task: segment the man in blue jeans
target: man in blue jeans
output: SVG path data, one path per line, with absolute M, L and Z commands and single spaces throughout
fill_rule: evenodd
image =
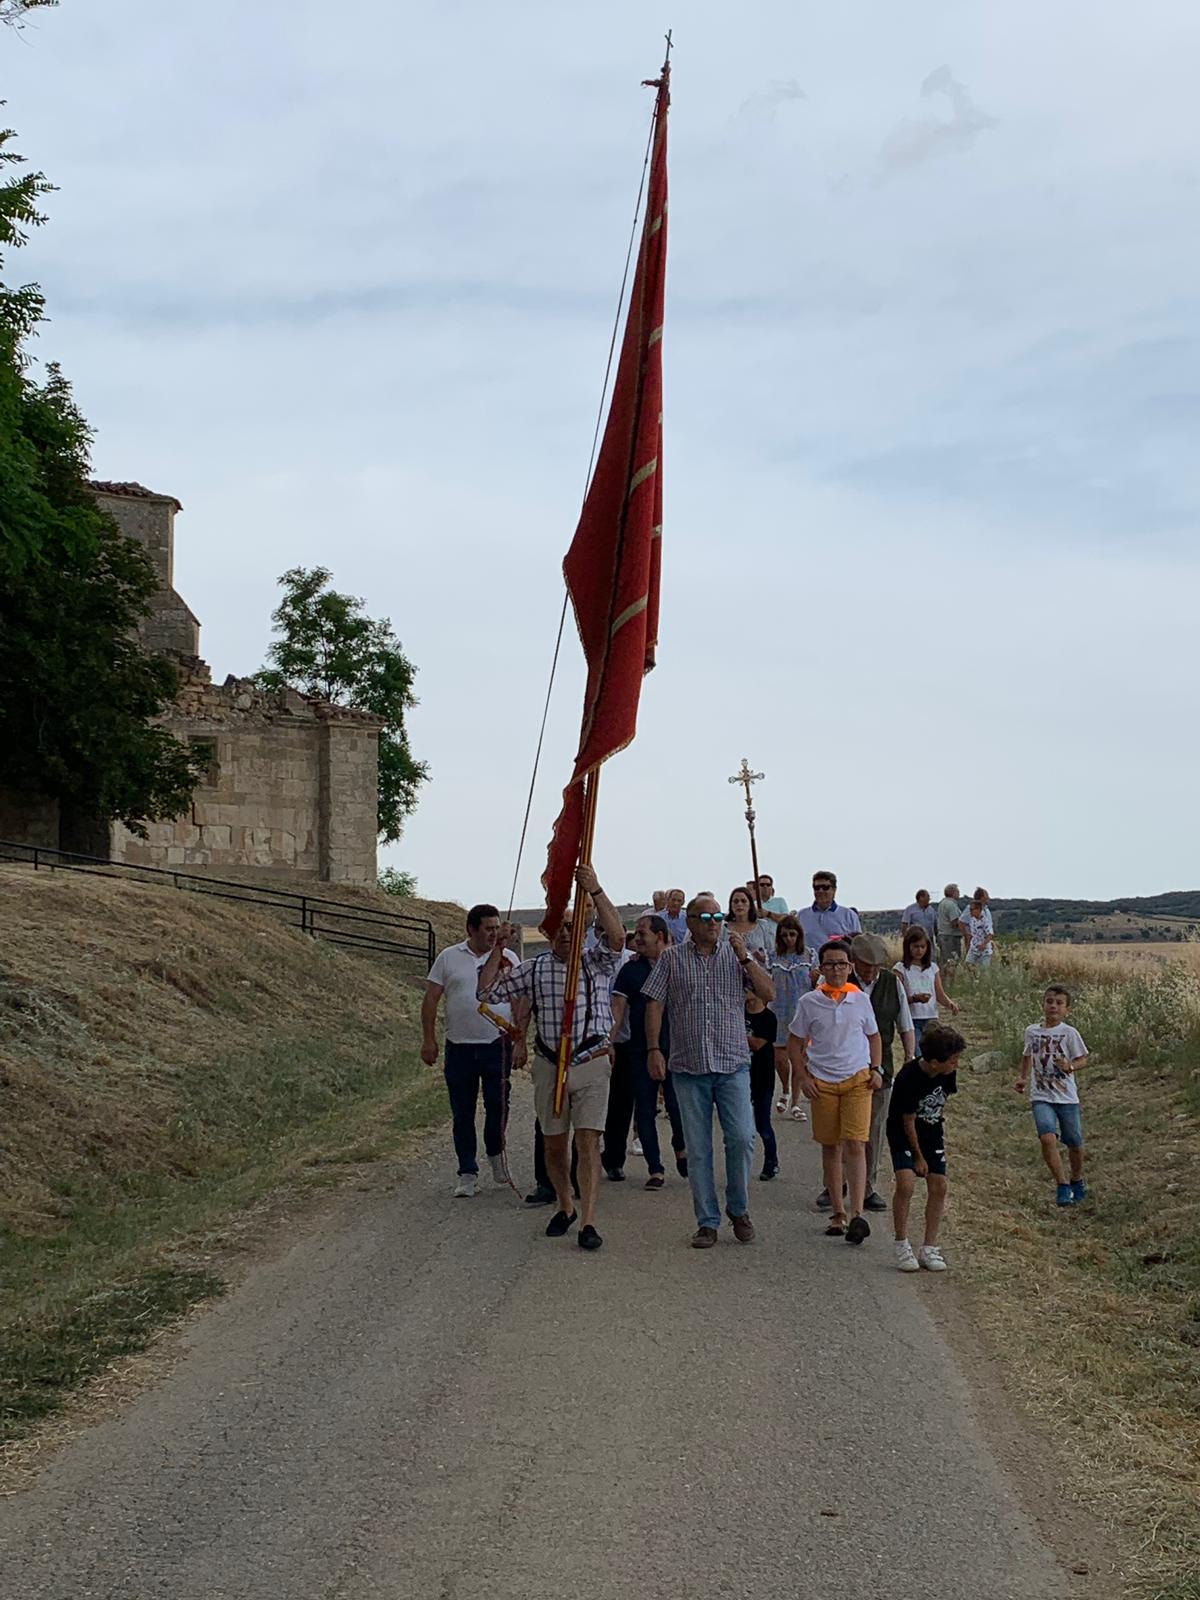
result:
M 439 1000 L 445 995 L 446 1007 L 444 1071 L 453 1118 L 453 1140 L 458 1164 L 457 1198 L 474 1197 L 478 1178 L 476 1110 L 481 1086 L 485 1111 L 484 1144 L 496 1184 L 506 1183 L 503 1159 L 505 1107 L 508 1090 L 509 1044 L 495 1023 L 480 1013 L 476 990 L 479 972 L 496 942 L 501 920 L 495 905 L 478 904 L 467 913 L 467 940 L 441 951 L 430 970 L 421 1009 L 423 1036 L 421 1059 L 432 1067 L 438 1060 L 435 1026 Z M 511 1022 L 511 1009 L 505 1004 L 490 1008 L 503 1020 Z M 517 956 L 505 951 L 506 965 L 516 965 Z
M 668 1065 L 659 1046 L 665 1009 L 670 1012 L 670 1066 L 688 1150 L 688 1172 L 698 1228 L 690 1243 L 697 1249 L 710 1248 L 717 1242 L 720 1214 L 713 1164 L 712 1116 L 715 1109 L 725 1140 L 726 1211 L 738 1242 L 750 1243 L 756 1235 L 749 1213 L 748 1182 L 755 1132 L 750 1085 L 750 1055 L 745 1024 L 745 993 L 750 989 L 769 1005 L 776 995 L 766 967 L 751 959 L 740 934 L 721 940 L 723 915 L 715 896 L 695 896 L 687 907 L 688 942 L 663 950 L 641 989 L 646 999 L 645 1030 L 650 1075 L 662 1081 Z

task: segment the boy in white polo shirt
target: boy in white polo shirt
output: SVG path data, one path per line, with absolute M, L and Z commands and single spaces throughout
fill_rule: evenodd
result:
M 457 1198 L 474 1197 L 478 1175 L 476 1121 L 477 1100 L 482 1086 L 485 1113 L 484 1145 L 496 1184 L 506 1183 L 503 1160 L 505 1116 L 509 1060 L 507 1039 L 494 1022 L 481 1014 L 476 993 L 479 971 L 496 942 L 501 920 L 496 906 L 479 903 L 467 913 L 467 940 L 441 951 L 430 970 L 421 1009 L 423 1036 L 421 1059 L 428 1065 L 436 1065 L 438 1054 L 435 1027 L 438 1005 L 443 993 L 446 999 L 444 1072 L 453 1118 L 453 1137 L 459 1175 L 454 1194 Z M 511 1006 L 498 1004 L 490 1008 L 504 1022 L 511 1022 Z M 504 957 L 506 966 L 517 965 L 517 956 L 506 950 Z
M 873 1091 L 881 1087 L 882 1043 L 870 999 L 850 979 L 852 964 L 847 943 L 837 940 L 823 944 L 819 953 L 820 982 L 814 990 L 800 998 L 789 1030 L 789 1057 L 805 1098 L 811 1102 L 813 1139 L 822 1146 L 823 1177 L 834 1206 L 826 1234 L 845 1237 L 847 1244 L 859 1245 L 871 1234 L 863 1212 L 866 1193 L 866 1146 L 869 1138 Z M 843 1145 L 850 1195 L 850 1221 L 840 1200 L 843 1191 Z

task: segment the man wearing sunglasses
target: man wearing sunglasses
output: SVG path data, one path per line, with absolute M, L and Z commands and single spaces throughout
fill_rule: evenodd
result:
M 758 896 L 761 900 L 760 918 L 767 920 L 777 925 L 789 912 L 787 901 L 783 897 L 776 895 L 773 880 L 769 875 L 760 875 L 757 881 Z M 754 894 L 754 885 L 751 881 L 750 890 Z
M 659 1044 L 665 1008 L 670 1014 L 670 1067 L 688 1152 L 688 1175 L 698 1229 L 690 1242 L 697 1249 L 716 1245 L 721 1215 L 713 1165 L 713 1112 L 718 1116 L 725 1141 L 726 1211 L 738 1242 L 749 1243 L 756 1237 L 748 1205 L 748 1180 L 756 1133 L 750 1089 L 750 1056 L 745 1023 L 745 993 L 750 989 L 769 1005 L 774 998 L 774 986 L 764 965 L 752 960 L 741 936 L 735 932 L 722 940 L 724 917 L 714 895 L 697 895 L 687 907 L 688 940 L 663 951 L 643 985 L 648 1069 L 651 1077 L 663 1081 L 668 1065 Z
M 821 870 L 814 873 L 812 883 L 814 898 L 812 905 L 798 910 L 794 913 L 804 929 L 806 945 L 813 950 L 818 950 L 831 939 L 849 939 L 862 931 L 858 912 L 852 907 L 840 905 L 836 900 L 837 878 L 833 872 Z

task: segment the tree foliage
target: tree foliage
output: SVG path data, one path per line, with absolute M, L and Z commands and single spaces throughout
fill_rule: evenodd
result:
M 0 0 L 0 22 L 19 28 L 24 24 L 30 13 L 38 9 L 46 9 L 56 7 L 59 0 Z
M 387 867 L 378 877 L 378 887 L 389 895 L 405 898 L 414 898 L 418 891 L 418 881 L 413 873 L 393 867 Z
M 428 779 L 428 764 L 413 759 L 406 731 L 405 715 L 417 702 L 412 690 L 416 669 L 404 654 L 389 621 L 366 617 L 362 600 L 330 589 L 331 574 L 325 567 L 291 569 L 279 579 L 284 595 L 272 618 L 278 635 L 268 649 L 269 665 L 258 672 L 258 681 L 266 687 L 290 686 L 306 694 L 375 714 L 383 720 L 379 750 L 379 834 L 387 843 L 399 839 L 405 819 L 415 807 L 419 786 Z
M 123 820 L 136 829 L 146 820 L 174 815 L 186 808 L 194 782 L 192 757 L 184 746 L 148 721 L 172 701 L 178 687 L 175 668 L 140 651 L 134 632 L 157 586 L 153 570 L 141 547 L 125 538 L 88 492 L 90 432 L 59 369 L 51 364 L 40 382 L 32 378 L 24 345 L 42 316 L 42 296 L 34 285 L 11 290 L 0 283 L 0 785 L 55 797 L 79 817 Z M 40 172 L 0 180 L 0 254 L 25 242 L 27 228 L 42 222 L 37 201 L 49 188 Z M 0 131 L 0 174 L 21 159 L 7 148 L 12 133 Z

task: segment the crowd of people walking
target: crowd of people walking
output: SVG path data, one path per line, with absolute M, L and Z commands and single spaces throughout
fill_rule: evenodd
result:
M 534 1186 L 525 1203 L 555 1206 L 545 1231 L 550 1238 L 576 1234 L 582 1250 L 601 1248 L 597 1217 L 602 1181 L 625 1182 L 630 1143 L 646 1164 L 645 1189 L 659 1191 L 668 1183 L 657 1122 L 665 1112 L 676 1171 L 689 1182 L 696 1225 L 690 1241 L 697 1250 L 717 1245 L 723 1218 L 743 1245 L 755 1239 L 749 1190 L 756 1141 L 761 1147 L 760 1182 L 774 1181 L 780 1168 L 775 1118 L 807 1123 L 821 1152 L 823 1189 L 813 1200 L 826 1234 L 858 1247 L 872 1234 L 868 1214 L 889 1210 L 878 1186 L 885 1152 L 892 1168 L 896 1267 L 903 1272 L 946 1269 L 938 1238 L 947 1194 L 944 1113 L 966 1041 L 941 1019 L 960 1010 L 945 985 L 954 970 L 983 971 L 994 957 L 994 919 L 986 890 L 978 887 L 966 907 L 952 881 L 936 905 L 922 888 L 901 916 L 901 958 L 892 964 L 885 940 L 863 929 L 858 911 L 837 901 L 837 875 L 824 869 L 812 875 L 812 903 L 791 910 L 769 876 L 735 887 L 724 904 L 711 892 L 657 891 L 629 934 L 590 864 L 576 872 L 589 919 L 571 1023 L 572 1051 L 560 1108 L 554 1093 L 573 923 L 569 912 L 546 950 L 522 962 L 514 951 L 520 932 L 487 903 L 470 908 L 464 942 L 441 952 L 430 971 L 422 1011 L 424 1061 L 437 1063 L 437 1009 L 445 999 L 444 1071 L 452 1112 L 458 1198 L 474 1196 L 478 1179 L 476 1107 L 482 1091 L 485 1153 L 497 1184 L 511 1182 L 505 1149 L 510 1070 L 529 1066 L 535 1106 Z M 1075 1072 L 1087 1059 L 1083 1040 L 1066 1021 L 1070 996 L 1057 984 L 1046 993 L 1043 1020 L 1029 1028 L 1018 1090 L 1030 1089 L 1036 1129 L 1061 1205 L 1086 1198 Z M 907 1234 L 917 1179 L 927 1191 L 922 1245 L 914 1252 Z M 724 1188 L 719 1194 L 714 1157 L 714 1122 L 724 1145 Z M 1060 1135 L 1068 1151 L 1070 1177 L 1057 1150 Z

